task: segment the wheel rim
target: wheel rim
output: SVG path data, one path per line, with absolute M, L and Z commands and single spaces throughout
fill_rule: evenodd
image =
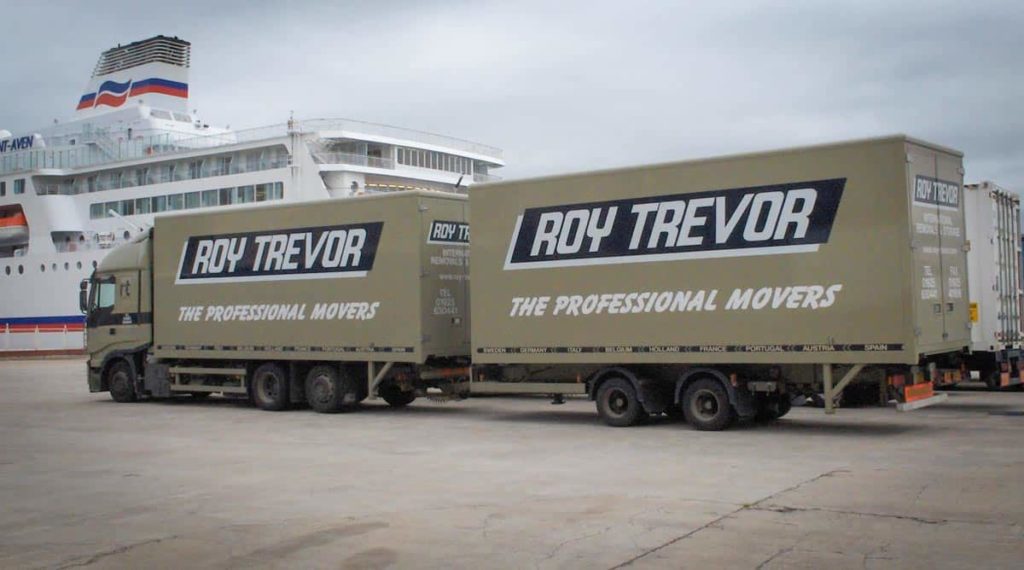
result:
M 114 372 L 114 376 L 111 380 L 111 384 L 115 391 L 123 393 L 128 391 L 128 376 L 122 371 L 118 371 Z
M 606 397 L 607 408 L 612 415 L 621 416 L 627 413 L 629 408 L 629 397 L 624 390 L 618 388 L 614 388 L 609 390 Z
M 318 375 L 313 380 L 311 388 L 313 400 L 318 403 L 327 403 L 332 399 L 333 395 L 332 383 L 326 375 Z
M 261 378 L 260 387 L 261 396 L 266 400 L 276 400 L 279 395 L 279 384 L 277 378 L 271 374 L 266 374 Z
M 695 416 L 703 420 L 710 420 L 716 418 L 720 411 L 720 404 L 716 395 L 711 390 L 701 390 L 695 394 L 691 405 L 691 409 Z

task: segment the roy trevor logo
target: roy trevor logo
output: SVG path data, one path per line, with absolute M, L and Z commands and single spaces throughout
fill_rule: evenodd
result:
M 176 279 L 176 284 L 267 281 L 352 277 L 363 277 L 372 269 L 383 226 L 382 222 L 367 223 L 189 237 L 184 243 Z
M 920 203 L 928 204 L 955 209 L 959 209 L 960 197 L 960 184 L 953 182 L 944 181 L 919 175 L 920 176 L 916 176 L 914 190 L 914 201 Z
M 811 252 L 828 240 L 846 182 L 843 178 L 763 186 L 526 209 L 518 218 L 506 259 L 505 270 L 568 266 L 593 265 Z
M 469 245 L 469 224 L 461 222 L 434 220 L 431 225 L 427 243 L 431 244 L 450 245 Z

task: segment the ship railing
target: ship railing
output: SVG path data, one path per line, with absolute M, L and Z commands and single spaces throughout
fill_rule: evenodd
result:
M 293 122 L 292 129 L 299 132 L 350 131 L 358 134 L 378 136 L 440 146 L 489 157 L 500 160 L 503 158 L 503 151 L 499 148 L 453 137 L 422 131 L 381 124 L 345 119 L 310 119 Z
M 423 144 L 432 144 L 501 160 L 503 153 L 499 148 L 452 137 L 386 125 L 345 119 L 312 119 L 224 133 L 190 136 L 179 133 L 148 134 L 151 131 L 138 131 L 128 140 L 106 129 L 99 129 L 74 135 L 62 135 L 51 140 L 68 144 L 75 138 L 75 147 L 55 149 L 40 148 L 9 153 L 0 157 L 0 173 L 42 169 L 64 169 L 81 168 L 118 161 L 147 158 L 158 155 L 173 154 L 208 148 L 257 142 L 285 136 L 289 133 L 311 133 L 331 131 L 350 132 L 354 134 L 386 137 Z
M 320 164 L 340 164 L 378 168 L 385 169 L 395 169 L 395 164 L 392 159 L 351 153 L 337 152 L 313 152 L 312 154 L 315 161 Z

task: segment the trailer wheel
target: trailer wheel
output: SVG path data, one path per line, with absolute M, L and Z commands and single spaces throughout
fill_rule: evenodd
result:
M 634 386 L 627 380 L 620 378 L 612 378 L 601 384 L 597 394 L 597 410 L 602 420 L 608 425 L 614 427 L 628 427 L 646 420 L 647 414 L 637 396 Z
M 719 431 L 727 428 L 736 420 L 736 414 L 729 401 L 728 395 L 724 387 L 716 380 L 705 378 L 694 381 L 686 390 L 683 402 L 683 408 L 687 421 L 693 428 L 703 431 Z
M 390 381 L 379 386 L 378 393 L 391 407 L 403 407 L 412 403 L 417 397 L 415 391 L 402 391 L 398 385 Z
M 308 403 L 313 410 L 319 413 L 335 413 L 344 410 L 346 399 L 346 394 L 355 394 L 355 389 L 351 380 L 347 375 L 343 375 L 336 366 L 326 365 L 319 365 L 311 368 L 305 379 L 305 391 Z
M 290 402 L 289 395 L 289 383 L 287 374 L 281 366 L 273 363 L 267 363 L 258 367 L 252 375 L 251 390 L 253 402 L 261 409 L 268 411 L 279 411 L 287 409 Z
M 137 395 L 135 389 L 135 376 L 130 365 L 122 359 L 112 364 L 108 371 L 108 382 L 109 392 L 113 400 L 120 403 L 125 403 L 137 401 Z

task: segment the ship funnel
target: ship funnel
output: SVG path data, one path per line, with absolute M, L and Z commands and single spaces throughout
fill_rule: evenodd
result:
M 109 49 L 101 54 L 85 91 L 77 104 L 77 117 L 88 117 L 123 107 L 133 100 L 144 99 L 148 106 L 188 114 L 188 72 L 190 64 L 190 42 L 162 35 Z

